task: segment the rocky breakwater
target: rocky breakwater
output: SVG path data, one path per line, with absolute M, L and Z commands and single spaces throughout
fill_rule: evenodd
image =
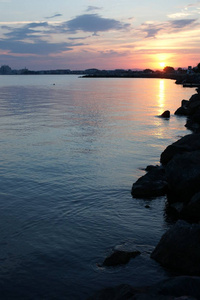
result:
M 161 153 L 160 160 L 160 165 L 154 166 L 147 166 L 145 170 L 146 174 L 137 180 L 132 186 L 131 191 L 133 198 L 145 198 L 152 199 L 166 194 L 166 212 L 174 217 L 174 224 L 161 238 L 158 244 L 150 255 L 158 263 L 171 272 L 172 277 L 167 280 L 158 283 L 150 287 L 144 287 L 136 288 L 129 285 L 123 285 L 112 288 L 108 288 L 97 293 L 89 299 L 161 299 L 200 299 L 200 94 L 198 89 L 197 94 L 193 95 L 189 100 L 183 100 L 180 108 L 174 114 L 187 116 L 187 121 L 186 126 L 191 129 L 193 133 L 186 135 L 170 145 Z M 140 254 L 138 251 L 127 253 L 121 252 L 115 253 L 106 259 L 102 266 L 115 266 L 119 264 L 126 263 L 132 258 Z M 166 117 L 165 113 L 159 117 Z
M 192 96 L 189 100 L 182 100 L 181 106 L 176 110 L 175 115 L 183 116 L 187 116 L 187 120 L 186 127 L 196 133 L 199 132 L 200 132 L 200 88 L 198 88 L 196 89 L 197 93 L 193 95 Z
M 187 116 L 187 120 L 186 125 L 193 133 L 186 135 L 170 145 L 161 153 L 160 160 L 161 166 L 149 167 L 146 169 L 147 173 L 136 181 L 132 187 L 132 196 L 138 198 L 151 198 L 166 194 L 167 203 L 166 206 L 166 212 L 174 216 L 174 225 L 162 236 L 160 241 L 151 254 L 151 258 L 155 260 L 174 274 L 178 276 L 179 280 L 183 276 L 189 276 L 188 279 L 191 283 L 190 289 L 186 294 L 192 296 L 193 289 L 192 284 L 196 275 L 199 281 L 200 277 L 200 97 L 199 88 L 196 93 L 188 100 L 183 100 L 180 107 L 176 110 L 175 115 L 180 115 Z M 200 295 L 194 297 L 200 300 Z M 182 290 L 181 285 L 178 290 Z M 177 280 L 176 276 L 173 280 Z

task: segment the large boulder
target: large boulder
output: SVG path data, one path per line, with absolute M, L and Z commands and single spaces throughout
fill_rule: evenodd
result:
M 180 217 L 184 219 L 189 220 L 191 222 L 196 222 L 200 221 L 200 192 L 199 192 L 197 193 L 196 193 L 188 203 L 188 204 L 185 205 L 180 212 Z
M 183 154 L 176 155 L 166 166 L 165 171 L 166 175 L 166 179 L 168 183 L 168 198 L 169 202 L 178 202 L 176 201 L 184 202 L 188 202 L 194 194 L 200 191 L 200 150 L 198 151 L 186 152 Z
M 170 145 L 161 153 L 160 162 L 164 165 L 166 165 L 174 156 L 178 154 L 182 154 L 186 152 L 192 152 L 190 151 L 200 150 L 200 135 L 199 133 L 197 134 L 190 134 L 183 137 L 177 141 Z
M 187 121 L 185 126 L 189 129 L 193 131 L 195 133 L 199 133 L 200 131 L 200 107 L 198 107 L 194 113 L 195 114 L 193 114 L 187 118 Z
M 164 168 L 160 167 L 161 166 L 157 166 L 155 167 L 151 167 L 149 171 L 143 176 L 138 179 L 132 186 L 132 190 L 131 193 L 133 197 L 140 198 L 144 198 L 155 197 L 163 195 L 165 195 L 167 191 L 167 185 Z
M 160 241 L 152 253 L 150 257 L 158 262 L 163 266 L 178 273 L 186 275 L 200 275 L 200 224 L 190 224 L 184 221 L 180 220 L 163 235 Z

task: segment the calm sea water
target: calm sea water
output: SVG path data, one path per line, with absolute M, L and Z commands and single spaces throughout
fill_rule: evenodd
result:
M 189 132 L 184 128 L 185 118 L 175 117 L 173 113 L 180 104 L 182 99 L 188 99 L 194 93 L 194 89 L 185 89 L 170 80 L 152 79 L 85 79 L 74 76 L 0 76 L 0 173 L 1 177 L 0 190 L 0 299 L 85 299 L 99 289 L 123 283 L 131 284 L 136 286 L 154 283 L 171 275 L 150 259 L 149 255 L 161 236 L 170 225 L 165 216 L 165 196 L 153 200 L 133 199 L 130 193 L 132 184 L 143 174 L 142 168 L 150 164 L 157 164 L 161 153 L 166 146 Z M 124 245 L 139 250 L 143 253 L 125 266 L 116 268 L 100 268 L 96 265 L 102 262 L 115 246 Z M 168 121 L 156 117 L 168 108 L 172 112 L 172 117 Z M 147 203 L 151 208 L 145 209 Z

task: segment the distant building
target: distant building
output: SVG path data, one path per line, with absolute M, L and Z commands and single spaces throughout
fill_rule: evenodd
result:
M 188 66 L 187 73 L 189 75 L 194 74 L 194 70 L 193 72 L 192 66 Z

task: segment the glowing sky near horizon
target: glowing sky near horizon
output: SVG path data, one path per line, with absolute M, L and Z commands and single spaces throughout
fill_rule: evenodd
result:
M 0 0 L 0 65 L 7 64 L 14 69 L 26 67 L 31 70 L 54 69 L 63 69 L 80 70 L 89 68 L 110 69 L 122 68 L 126 69 L 143 68 L 159 69 L 167 65 L 176 68 L 190 65 L 195 66 L 200 62 L 200 1 L 175 0 L 145 0 L 141 1 L 131 0 L 116 1 L 112 0 L 69 0 Z

